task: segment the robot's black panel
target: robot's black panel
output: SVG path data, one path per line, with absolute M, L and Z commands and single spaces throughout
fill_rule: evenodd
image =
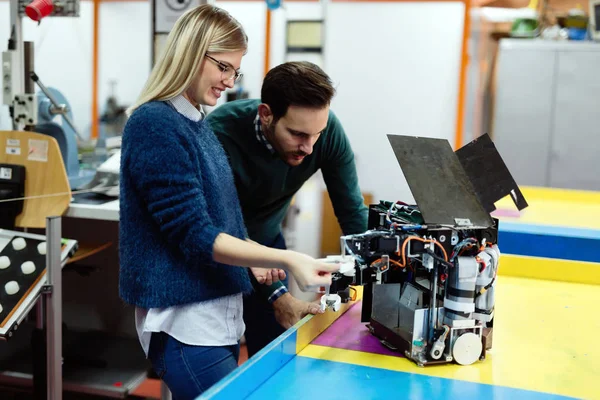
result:
M 484 134 L 470 143 L 457 150 L 456 154 L 466 173 L 470 179 L 479 197 L 481 203 L 488 213 L 494 212 L 495 208 L 494 203 L 508 195 L 510 195 L 519 210 L 525 209 L 528 205 L 519 188 L 500 155 L 488 134 Z
M 443 139 L 388 135 L 390 143 L 426 224 L 438 224 L 457 225 L 457 221 L 469 220 L 472 225 L 483 227 L 490 227 L 493 223 L 489 214 L 481 204 L 470 180 L 447 140 Z

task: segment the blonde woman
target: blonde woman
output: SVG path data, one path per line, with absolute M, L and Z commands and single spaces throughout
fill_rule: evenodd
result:
M 203 118 L 202 105 L 215 105 L 224 90 L 231 88 L 240 75 L 239 68 L 247 47 L 247 38 L 240 24 L 224 11 L 211 5 L 202 5 L 188 12 L 178 20 L 168 38 L 164 53 L 155 66 L 136 104 L 129 110 L 130 116 L 124 131 L 122 144 L 120 202 L 120 296 L 128 303 L 136 306 L 136 325 L 141 344 L 155 371 L 167 384 L 175 399 L 193 399 L 238 366 L 239 340 L 245 328 L 242 316 L 242 294 L 252 290 L 246 268 L 250 268 L 259 282 L 269 284 L 285 277 L 284 269 L 292 273 L 303 289 L 331 284 L 331 274 L 338 266 L 325 264 L 303 254 L 261 246 L 248 240 L 230 166 L 223 149 Z

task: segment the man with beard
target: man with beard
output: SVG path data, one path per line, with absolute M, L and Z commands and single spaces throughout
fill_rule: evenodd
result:
M 367 211 L 358 183 L 353 151 L 341 124 L 329 107 L 335 92 L 330 79 L 318 66 L 308 62 L 287 62 L 270 70 L 263 81 L 260 100 L 238 100 L 224 104 L 209 114 L 207 120 L 224 147 L 231 164 L 249 238 L 269 247 L 286 248 L 281 231 L 283 221 L 293 196 L 314 173 L 321 170 L 337 219 L 344 234 L 360 233 L 367 229 Z M 320 312 L 319 305 L 294 298 L 288 291 L 286 279 L 271 285 L 260 285 L 253 279 L 255 291 L 244 299 L 245 338 L 250 357 L 306 315 Z

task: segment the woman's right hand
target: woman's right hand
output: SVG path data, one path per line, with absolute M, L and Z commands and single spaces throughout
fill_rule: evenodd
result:
M 286 250 L 286 262 L 287 268 L 294 277 L 299 287 L 303 291 L 316 291 L 318 288 L 331 285 L 332 273 L 340 270 L 339 264 L 327 263 L 317 260 L 307 255 L 293 251 Z
M 250 268 L 273 268 L 278 269 L 283 267 L 293 275 L 301 291 L 317 291 L 321 287 L 331 285 L 333 272 L 339 271 L 340 265 L 317 260 L 307 255 L 293 251 L 272 248 L 242 240 L 224 233 L 220 233 L 215 240 L 213 247 L 213 259 L 220 263 L 235 266 L 242 266 Z

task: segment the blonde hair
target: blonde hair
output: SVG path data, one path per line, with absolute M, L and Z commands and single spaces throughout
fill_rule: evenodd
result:
M 213 52 L 223 52 L 246 51 L 248 39 L 240 23 L 224 10 L 209 4 L 204 4 L 190 10 L 183 14 L 176 22 L 168 37 L 164 50 L 155 65 L 138 99 L 127 111 L 127 115 L 131 115 L 138 107 L 150 101 L 172 99 L 186 90 L 199 69 L 206 53 Z

